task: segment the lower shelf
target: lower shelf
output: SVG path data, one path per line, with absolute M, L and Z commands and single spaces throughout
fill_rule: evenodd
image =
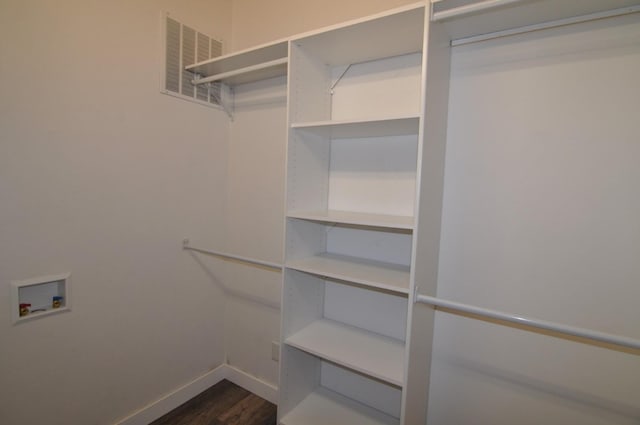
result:
M 404 360 L 404 344 L 400 341 L 339 323 L 331 320 L 323 319 L 314 322 L 285 340 L 286 344 L 321 358 L 399 387 L 403 386 Z
M 349 399 L 329 390 L 320 387 L 308 396 L 279 422 L 283 425 L 317 425 L 338 424 L 361 425 L 387 425 L 398 424 L 399 420 L 381 412 Z

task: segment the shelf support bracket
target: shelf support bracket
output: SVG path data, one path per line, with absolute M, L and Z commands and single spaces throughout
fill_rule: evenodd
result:
M 224 101 L 222 94 L 222 90 L 218 91 L 213 89 L 213 83 L 209 82 L 203 83 L 198 81 L 203 78 L 201 74 L 195 73 L 192 82 L 193 85 L 204 84 L 207 88 L 210 96 L 211 96 L 215 99 L 217 103 L 221 108 L 227 115 L 232 122 L 233 120 L 233 114 L 231 110 L 228 106 Z
M 340 75 L 335 82 L 331 85 L 330 90 L 330 94 L 333 95 L 334 93 L 334 89 L 343 78 L 344 76 L 350 68 L 351 68 L 352 64 L 349 64 Z
M 215 99 L 220 106 L 223 110 L 228 116 L 231 121 L 234 119 L 232 111 L 224 101 L 222 94 L 221 95 L 222 90 L 218 93 L 214 90 L 212 88 L 212 83 L 208 82 L 210 83 L 206 83 L 207 86 L 211 95 L 215 97 Z

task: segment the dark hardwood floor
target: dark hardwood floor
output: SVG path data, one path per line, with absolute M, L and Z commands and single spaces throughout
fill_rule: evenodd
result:
M 276 406 L 271 403 L 228 381 L 224 380 L 217 384 L 155 421 L 150 425 L 276 425 Z

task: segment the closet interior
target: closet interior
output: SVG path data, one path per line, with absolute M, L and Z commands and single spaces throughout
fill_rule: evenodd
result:
M 287 77 L 286 150 L 286 173 L 283 239 L 281 337 L 278 416 L 280 424 L 419 424 L 427 421 L 436 316 L 446 314 L 417 301 L 420 296 L 436 297 L 448 288 L 438 288 L 448 135 L 452 125 L 465 126 L 458 115 L 449 118 L 450 88 L 456 82 L 451 59 L 453 49 L 483 49 L 486 41 L 509 37 L 534 37 L 544 31 L 625 16 L 638 22 L 639 2 L 626 0 L 537 1 L 525 0 L 464 1 L 446 0 L 415 4 L 188 66 L 199 84 L 219 82 L 229 88 L 229 109 L 233 115 L 233 88 L 273 78 Z M 490 110 L 493 102 L 521 103 L 517 93 L 501 93 L 501 99 L 475 99 Z M 515 134 L 529 131 L 532 125 L 507 123 Z M 534 48 L 518 57 L 521 67 L 537 54 Z M 469 125 L 476 125 L 473 114 L 468 115 Z M 491 58 L 487 58 L 486 72 L 491 72 Z M 569 100 L 548 98 L 549 103 Z

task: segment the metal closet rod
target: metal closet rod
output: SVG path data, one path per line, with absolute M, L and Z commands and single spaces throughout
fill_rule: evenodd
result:
M 631 6 L 583 15 L 534 24 L 500 31 L 457 39 L 451 41 L 452 46 L 457 46 L 485 41 L 493 39 L 549 29 L 603 19 L 616 17 L 640 12 L 640 6 Z M 435 15 L 433 21 L 439 20 Z
M 602 19 L 615 17 L 640 12 L 640 6 L 635 5 L 625 7 L 561 19 L 510 29 L 452 40 L 451 45 L 456 46 L 509 36 L 569 25 Z M 451 20 L 457 18 L 511 4 L 526 2 L 528 0 L 487 0 L 450 9 L 432 13 L 431 21 L 435 22 Z
M 479 307 L 424 295 L 417 295 L 415 301 L 433 306 L 484 317 L 556 332 L 563 334 L 630 348 L 640 350 L 640 341 L 632 338 L 595 331 L 517 315 Z M 188 239 L 183 239 L 183 249 L 213 255 L 224 259 L 233 260 L 274 269 L 281 271 L 283 267 L 282 264 L 260 260 L 252 258 L 205 249 L 190 246 Z
M 556 332 L 567 335 L 588 339 L 594 341 L 640 350 L 640 341 L 632 338 L 576 327 L 566 325 L 552 322 L 540 320 L 483 308 L 424 295 L 417 295 L 415 301 L 433 306 L 484 317 Z
M 255 265 L 266 267 L 282 271 L 283 266 L 282 264 L 271 262 L 261 260 L 248 257 L 240 256 L 217 251 L 199 248 L 194 247 L 190 246 L 190 242 L 189 239 L 183 239 L 183 249 L 213 255 L 225 259 L 230 260 L 234 260 L 250 264 Z

